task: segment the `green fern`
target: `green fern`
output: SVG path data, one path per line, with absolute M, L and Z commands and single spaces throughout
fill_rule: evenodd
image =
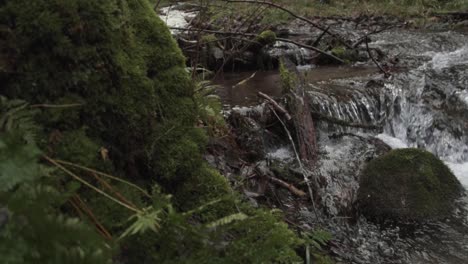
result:
M 9 100 L 0 96 L 0 205 L 6 207 L 2 213 L 7 215 L 7 219 L 0 228 L 0 250 L 1 262 L 6 264 L 27 263 L 111 263 L 111 246 L 105 243 L 95 231 L 77 219 L 63 215 L 58 209 L 67 199 L 70 194 L 66 192 L 59 192 L 53 186 L 46 183 L 52 170 L 40 164 L 40 159 L 41 152 L 35 143 L 35 137 L 39 127 L 33 122 L 34 114 L 25 102 L 17 100 Z
M 16 100 L 8 100 L 4 97 L 0 97 L 0 162 L 0 187 L 0 191 L 6 191 L 10 190 L 20 183 L 35 180 L 37 177 L 37 172 L 41 170 L 41 166 L 37 163 L 41 151 L 36 146 L 34 138 L 36 133 L 37 127 L 32 121 L 33 111 L 27 109 L 27 105 L 24 101 Z
M 319 229 L 312 232 L 302 233 L 302 235 L 306 243 L 307 244 L 314 248 L 318 250 L 322 250 L 322 247 L 328 244 L 328 242 L 332 239 L 332 235 L 327 231 L 320 229 Z

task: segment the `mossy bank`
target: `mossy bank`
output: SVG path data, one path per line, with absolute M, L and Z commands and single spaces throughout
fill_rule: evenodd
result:
M 202 110 L 195 101 L 193 85 L 185 69 L 185 60 L 165 25 L 156 15 L 147 0 L 37 0 L 32 2 L 24 0 L 0 1 L 0 35 L 2 66 L 0 77 L 2 84 L 0 94 L 11 99 L 23 99 L 40 111 L 34 116 L 41 129 L 36 138 L 44 154 L 56 159 L 64 160 L 104 171 L 136 183 L 153 193 L 149 200 L 125 188 L 120 193 L 133 199 L 135 205 L 170 208 L 163 210 L 168 217 L 162 220 L 161 232 L 138 235 L 118 241 L 116 256 L 125 263 L 290 263 L 300 260 L 294 251 L 301 241 L 277 217 L 264 210 L 251 208 L 234 195 L 227 181 L 216 171 L 205 164 L 201 157 L 207 137 L 204 129 L 195 126 Z M 116 238 L 125 228 L 129 214 L 110 202 L 82 187 L 76 193 L 82 196 L 96 216 Z M 204 224 L 220 219 L 216 228 L 205 228 Z M 74 217 L 74 211 L 65 206 L 59 210 Z M 242 217 L 223 219 L 242 212 Z M 183 218 L 193 209 L 190 219 Z M 45 260 L 39 256 L 35 261 Z

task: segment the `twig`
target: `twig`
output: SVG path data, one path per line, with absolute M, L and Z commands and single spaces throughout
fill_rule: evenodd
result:
M 282 125 L 284 129 L 293 148 L 297 162 L 299 163 L 299 166 L 304 178 L 304 180 L 308 188 L 308 190 L 315 214 L 318 219 L 318 213 L 316 209 L 313 192 L 309 178 L 308 178 L 306 169 L 304 167 L 297 150 L 293 139 L 286 125 L 279 116 L 274 109 L 270 107 L 270 108 L 279 121 Z
M 250 33 L 234 32 L 219 31 L 196 28 L 186 28 L 174 27 L 170 27 L 170 29 L 184 31 L 195 31 L 224 35 L 236 35 L 250 37 L 256 37 L 259 35 Z M 276 38 L 276 40 L 291 43 L 301 47 L 315 51 L 319 53 L 330 57 L 339 62 L 344 64 L 345 62 L 341 59 L 337 57 L 332 54 L 317 48 L 310 45 L 303 44 L 295 41 L 283 38 Z
M 381 33 L 382 32 L 393 28 L 399 26 L 397 25 L 390 25 L 392 26 L 383 27 L 379 29 L 377 29 L 373 31 L 368 33 L 364 36 L 358 39 L 352 46 L 353 48 L 357 48 L 360 44 L 364 43 L 368 37 L 369 36 L 375 34 Z
M 341 59 L 337 57 L 332 54 L 319 49 L 313 46 L 304 44 L 291 40 L 283 38 L 275 38 L 279 41 L 281 41 L 291 43 L 303 48 L 310 49 L 322 54 L 330 57 L 339 62 L 343 64 L 345 64 L 345 62 Z
M 158 1 L 154 7 L 155 11 L 156 10 L 158 9 L 160 4 L 162 0 L 158 0 Z
M 300 20 L 301 20 L 313 26 L 314 27 L 323 31 L 327 31 L 328 34 L 334 37 L 340 41 L 344 45 L 348 48 L 352 49 L 352 48 L 349 44 L 344 41 L 343 41 L 341 37 L 334 33 L 329 31 L 325 28 L 316 23 L 311 20 L 304 17 L 296 14 L 290 10 L 277 4 L 270 2 L 265 1 L 247 0 L 226 0 L 226 2 L 231 3 L 241 3 L 260 4 L 267 5 L 281 10 Z
M 319 43 L 323 37 L 328 31 L 330 27 L 329 25 L 322 33 L 314 42 L 312 45 L 313 47 L 317 47 Z
M 142 211 L 138 209 L 130 206 L 122 202 L 108 194 L 84 180 L 80 177 L 75 174 L 58 163 L 58 162 L 51 158 L 47 156 L 43 155 L 42 157 L 49 162 L 57 167 L 76 180 L 80 182 L 86 186 L 100 194 L 118 204 L 134 212 L 139 213 Z
M 128 204 L 129 206 L 136 207 L 136 205 L 126 199 L 121 193 L 116 190 L 107 182 L 100 177 L 95 173 L 92 173 L 92 174 L 101 184 L 103 186 L 106 188 L 115 195 L 118 199 L 124 203 Z
M 289 113 L 288 113 L 286 109 L 285 109 L 280 105 L 276 102 L 276 101 L 266 94 L 259 91 L 257 94 L 261 97 L 267 100 L 273 107 L 284 115 L 288 121 L 292 119 L 292 118 Z
M 295 187 L 295 186 L 284 181 L 275 177 L 273 177 L 269 176 L 268 179 L 274 183 L 286 188 L 291 192 L 296 195 L 302 197 L 306 196 L 306 193 L 303 191 Z
M 38 104 L 30 105 L 31 108 L 69 108 L 83 106 L 83 104 L 75 103 L 73 104 L 63 104 L 59 105 L 51 104 Z
M 56 162 L 60 164 L 66 165 L 77 168 L 82 170 L 109 178 L 126 184 L 130 186 L 135 188 L 141 192 L 150 199 L 152 197 L 143 189 L 137 185 L 117 177 L 89 168 L 73 163 L 61 160 L 53 160 Z
M 391 75 L 386 71 L 381 66 L 375 59 L 372 55 L 370 50 L 369 47 L 368 42 L 368 38 L 367 35 L 365 41 L 367 52 L 369 56 L 374 63 L 380 70 L 384 75 L 385 78 L 389 77 Z
M 89 207 L 86 204 L 78 195 L 74 195 L 72 198 L 71 203 L 79 213 L 80 214 L 81 214 L 80 210 L 87 214 L 87 215 L 95 225 L 96 227 L 103 237 L 109 240 L 112 240 L 112 236 L 96 217 Z

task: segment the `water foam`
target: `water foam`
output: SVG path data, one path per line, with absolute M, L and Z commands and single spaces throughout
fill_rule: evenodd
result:
M 162 15 L 159 15 L 161 19 L 165 22 L 168 27 L 172 27 L 185 28 L 187 27 L 189 23 L 186 19 L 187 18 L 191 18 L 195 17 L 196 13 L 194 12 L 188 12 L 180 10 L 173 6 L 168 6 L 170 7 L 161 8 Z M 175 34 L 179 31 L 170 29 L 172 34 Z
M 466 45 L 461 48 L 451 52 L 443 52 L 435 53 L 432 58 L 431 63 L 433 68 L 437 70 L 443 69 L 446 68 L 453 66 L 467 64 L 468 62 L 468 45 Z

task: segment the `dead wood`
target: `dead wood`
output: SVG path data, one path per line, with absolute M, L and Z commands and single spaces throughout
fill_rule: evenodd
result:
M 280 105 L 273 99 L 271 97 L 264 93 L 260 92 L 257 92 L 258 96 L 263 98 L 267 100 L 275 109 L 283 114 L 288 121 L 292 119 L 292 118 L 286 109 L 285 109 Z
M 389 73 L 384 69 L 382 67 L 375 59 L 372 55 L 368 44 L 368 36 L 367 38 L 366 36 L 365 41 L 367 52 L 369 56 L 374 63 L 384 75 L 385 78 L 388 78 L 390 75 L 390 73 Z
M 186 28 L 174 27 L 170 27 L 170 29 L 191 32 L 189 31 L 198 32 L 204 32 L 213 34 L 226 35 L 235 35 L 239 36 L 255 38 L 259 36 L 258 34 L 239 32 L 233 32 L 221 31 L 204 29 L 196 28 Z M 337 57 L 332 54 L 317 48 L 313 46 L 304 44 L 299 42 L 283 38 L 276 38 L 276 40 L 291 43 L 301 47 L 315 51 L 318 53 L 325 55 L 341 63 L 345 62 L 341 59 Z M 251 42 L 254 40 L 246 38 L 248 39 L 243 39 L 246 41 Z
M 271 182 L 281 186 L 287 189 L 292 193 L 300 197 L 305 197 L 306 195 L 306 193 L 293 185 L 275 177 L 273 177 L 269 176 L 268 178 Z
M 248 0 L 226 0 L 226 2 L 231 3 L 243 3 L 256 4 L 267 5 L 281 10 L 296 18 L 305 22 L 316 28 L 326 32 L 331 36 L 338 40 L 349 49 L 353 48 L 337 34 L 330 31 L 326 28 L 320 25 L 305 17 L 298 15 L 292 11 L 280 5 L 270 2 L 266 1 Z

